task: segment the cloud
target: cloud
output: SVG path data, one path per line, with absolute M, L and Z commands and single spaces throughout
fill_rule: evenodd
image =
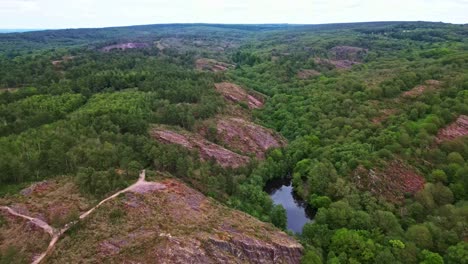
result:
M 0 3 L 0 13 L 15 13 L 20 14 L 25 12 L 29 12 L 33 11 L 38 10 L 38 5 L 37 1 L 31 0 L 1 0 Z
M 468 23 L 468 0 L 347 0 L 223 0 L 82 0 L 0 0 L 0 28 L 57 28 L 80 27 L 97 27 L 178 22 L 182 23 L 195 22 L 220 23 L 293 23 L 308 24 L 350 22 L 402 20 L 411 20 L 440 21 L 456 23 Z

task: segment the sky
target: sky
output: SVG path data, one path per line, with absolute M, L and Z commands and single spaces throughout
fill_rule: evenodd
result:
M 319 24 L 328 23 L 379 21 L 431 21 L 463 24 L 468 22 L 468 0 L 225 0 L 81 0 L 0 0 L 0 28 L 7 29 L 19 28 L 26 29 L 46 29 L 121 26 L 166 23 L 240 23 L 244 24 L 261 23 Z

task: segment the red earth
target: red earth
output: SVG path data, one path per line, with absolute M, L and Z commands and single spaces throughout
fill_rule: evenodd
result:
M 464 115 L 462 115 L 457 118 L 457 120 L 452 123 L 448 126 L 442 129 L 438 132 L 437 139 L 439 142 L 449 140 L 454 140 L 454 139 L 468 135 L 468 116 Z
M 439 87 L 441 83 L 440 81 L 434 80 L 426 80 L 424 84 L 423 85 L 419 85 L 408 91 L 406 91 L 402 94 L 404 98 L 405 97 L 411 98 L 416 97 L 422 94 L 427 90 L 433 90 Z
M 359 188 L 369 191 L 375 195 L 382 197 L 387 200 L 394 203 L 399 203 L 403 202 L 406 194 L 413 195 L 424 188 L 425 181 L 424 177 L 419 174 L 411 167 L 398 160 L 393 161 L 388 163 L 385 168 L 381 169 L 369 170 L 361 166 L 356 169 L 354 175 L 354 180 Z
M 304 70 L 300 70 L 297 74 L 297 77 L 300 79 L 308 79 L 312 77 L 314 77 L 320 75 L 320 72 L 319 72 L 315 70 L 307 69 L 302 69 Z
M 255 154 L 258 159 L 263 159 L 267 150 L 271 148 L 277 148 L 285 145 L 285 140 L 278 135 L 276 135 L 273 131 L 240 118 L 226 118 L 218 120 L 217 127 L 218 138 L 231 149 L 235 149 L 245 153 Z
M 183 134 L 175 132 L 170 130 L 158 129 L 153 129 L 150 134 L 156 139 L 164 143 L 175 144 L 180 145 L 188 149 L 193 150 L 193 149 L 198 150 L 200 155 L 201 159 L 207 161 L 213 159 L 220 165 L 223 167 L 229 167 L 236 168 L 247 164 L 250 160 L 248 157 L 240 155 L 229 150 L 223 147 L 213 143 L 205 139 L 198 135 L 188 135 L 188 131 Z
M 102 48 L 101 51 L 108 52 L 115 49 L 121 50 L 132 49 L 140 49 L 149 47 L 150 45 L 146 43 L 137 43 L 132 42 L 128 43 L 124 43 L 107 46 Z
M 247 104 L 250 109 L 257 109 L 263 107 L 264 103 L 262 98 L 257 94 L 250 94 L 244 89 L 238 85 L 232 83 L 224 82 L 222 83 L 216 83 L 215 86 L 216 90 L 224 96 L 226 100 L 237 103 L 242 102 Z
M 234 65 L 222 62 L 217 61 L 213 59 L 201 58 L 196 60 L 195 65 L 196 69 L 198 70 L 202 70 L 216 72 L 222 72 L 234 67 Z

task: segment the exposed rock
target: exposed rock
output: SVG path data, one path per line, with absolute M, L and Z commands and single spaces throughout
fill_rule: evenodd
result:
M 28 263 L 33 261 L 37 255 L 38 255 L 46 249 L 50 239 L 50 235 L 35 224 L 28 220 L 11 214 L 5 210 L 0 210 L 0 217 L 3 221 L 0 227 L 0 254 L 6 253 L 9 249 L 13 248 L 21 250 L 21 255 L 25 259 L 14 259 L 19 263 Z
M 430 90 L 434 90 L 438 88 L 440 86 L 441 82 L 436 80 L 426 80 L 424 84 L 423 85 L 419 85 L 408 91 L 403 92 L 402 96 L 405 97 L 409 98 L 413 98 L 418 96 L 424 93 L 425 91 Z
M 238 103 L 242 102 L 247 104 L 250 109 L 255 109 L 263 107 L 264 102 L 260 95 L 254 93 L 250 94 L 243 88 L 235 84 L 231 83 L 224 82 L 222 83 L 216 83 L 215 86 L 216 90 L 222 94 L 225 98 L 227 100 Z
M 37 218 L 54 225 L 60 225 L 65 223 L 90 207 L 90 203 L 81 194 L 77 186 L 73 184 L 73 180 L 64 176 L 58 180 L 50 180 L 32 184 L 31 186 L 24 189 L 20 192 L 23 195 L 16 198 L 8 198 L 0 199 L 0 203 L 5 204 L 12 204 L 12 208 L 18 212 Z
M 263 127 L 239 118 L 225 118 L 219 120 L 217 124 L 217 131 L 219 140 L 232 149 L 238 150 L 245 153 L 255 154 L 257 158 L 262 159 L 268 149 L 281 147 L 285 145 L 285 140 L 283 139 L 272 131 Z
M 458 119 L 448 126 L 442 129 L 438 132 L 437 139 L 439 142 L 447 140 L 454 140 L 454 139 L 468 135 L 468 116 L 464 115 L 462 115 L 457 118 Z
M 376 124 L 380 124 L 382 122 L 386 120 L 391 116 L 399 112 L 398 111 L 397 109 L 383 109 L 380 111 L 380 115 L 372 119 L 372 123 Z
M 330 52 L 334 60 L 341 61 L 351 61 L 355 62 L 362 61 L 363 57 L 367 54 L 368 50 L 359 47 L 347 46 L 337 46 L 330 49 Z
M 102 48 L 101 51 L 106 52 L 112 51 L 112 50 L 116 49 L 120 50 L 135 49 L 139 49 L 148 48 L 150 45 L 146 43 L 141 43 L 132 42 L 128 43 L 124 43 L 107 46 Z
M 234 67 L 234 65 L 222 62 L 217 61 L 213 59 L 201 58 L 196 60 L 195 65 L 196 69 L 199 70 L 215 72 L 225 71 L 229 69 Z
M 62 60 L 55 60 L 51 62 L 54 66 L 58 66 L 64 62 L 67 62 L 74 59 L 76 57 L 74 56 L 64 56 L 63 55 Z
M 30 196 L 34 191 L 37 195 L 38 194 L 48 191 L 47 190 L 51 185 L 51 183 L 47 181 L 43 181 L 41 182 L 32 184 L 32 185 L 20 191 L 20 195 L 21 194 L 25 196 Z
M 300 70 L 297 74 L 297 77 L 300 79 L 308 79 L 312 77 L 319 76 L 320 74 L 321 73 L 315 70 L 307 69 L 302 69 L 304 70 Z
M 46 260 L 50 263 L 76 263 L 85 258 L 90 263 L 115 262 L 128 263 L 210 263 L 300 263 L 303 250 L 302 246 L 291 237 L 271 225 L 260 221 L 244 213 L 230 209 L 205 196 L 199 192 L 174 179 L 168 179 L 155 183 L 166 186 L 166 188 L 142 194 L 133 193 L 146 207 L 145 212 L 138 207 L 125 207 L 126 199 L 113 199 L 95 212 L 81 225 L 77 235 L 60 240 L 51 256 Z M 115 208 L 127 208 L 118 225 L 108 222 L 108 212 Z
M 358 187 L 364 190 L 370 191 L 372 193 L 377 196 L 381 196 L 391 202 L 397 203 L 401 203 L 404 199 L 405 194 L 409 194 L 413 195 L 424 187 L 425 179 L 409 166 L 398 160 L 395 160 L 387 164 L 387 165 L 384 169 L 368 170 L 361 166 L 360 166 L 355 170 L 353 179 Z
M 349 60 L 332 60 L 321 58 L 315 58 L 314 60 L 316 64 L 327 65 L 335 68 L 342 69 L 350 69 L 353 65 L 360 64 L 360 62 L 353 61 Z
M 191 150 L 196 149 L 199 153 L 201 158 L 206 161 L 213 159 L 220 165 L 223 167 L 231 167 L 236 168 L 245 165 L 249 162 L 249 158 L 238 154 L 231 151 L 223 147 L 208 141 L 200 136 L 186 132 L 183 134 L 168 130 L 157 129 L 153 129 L 151 133 L 154 138 L 162 142 L 167 143 L 180 145 Z

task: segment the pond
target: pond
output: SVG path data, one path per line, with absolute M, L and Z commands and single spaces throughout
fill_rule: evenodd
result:
M 307 208 L 305 202 L 298 197 L 293 191 L 292 183 L 290 178 L 284 178 L 271 181 L 267 183 L 265 190 L 270 196 L 276 205 L 282 205 L 286 211 L 287 217 L 287 229 L 291 230 L 296 233 L 302 233 L 302 229 L 305 224 L 312 221 L 314 214 L 313 209 Z

